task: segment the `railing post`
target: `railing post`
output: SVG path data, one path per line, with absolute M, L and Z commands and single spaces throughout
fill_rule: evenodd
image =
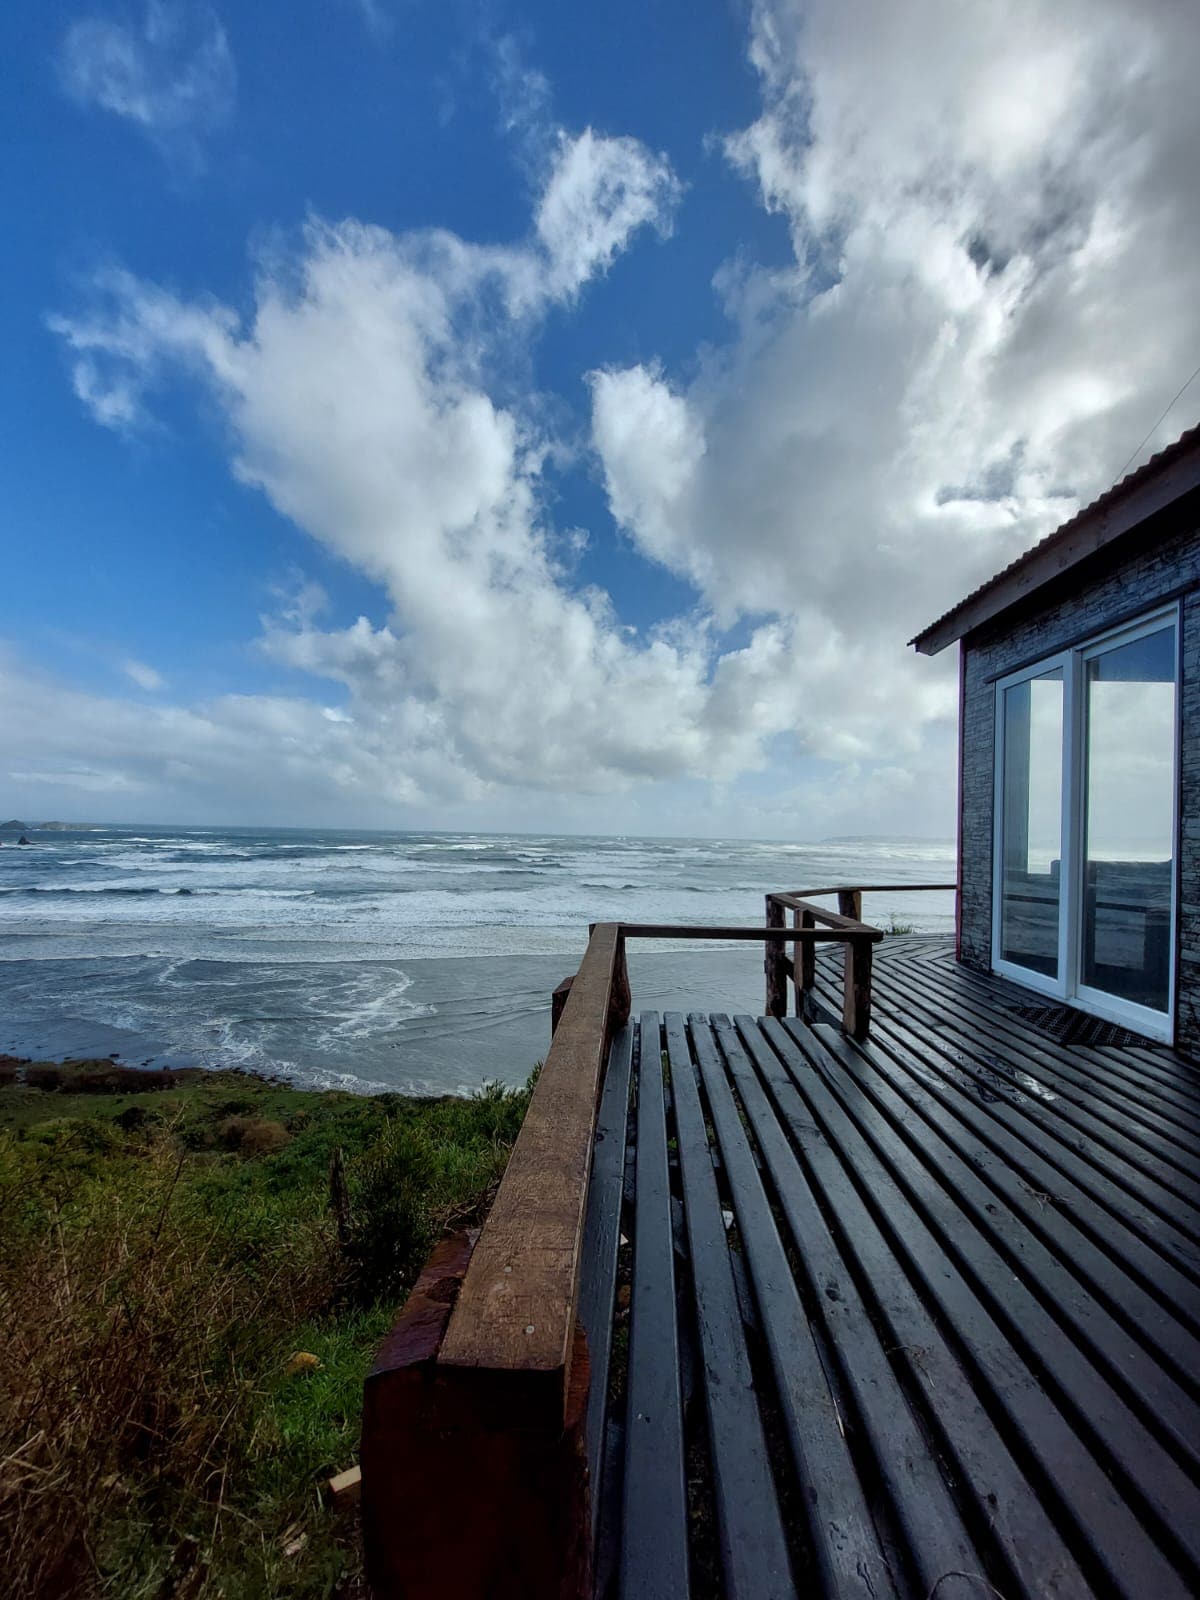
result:
M 794 970 L 796 977 L 797 999 L 797 1014 L 802 1016 L 806 1014 L 809 996 L 815 984 L 815 969 L 816 947 L 813 940 L 797 941 L 794 952 Z M 796 912 L 797 924 L 802 930 L 815 928 L 815 921 L 810 911 Z
M 618 930 L 609 997 L 609 1007 L 607 1017 L 607 1029 L 609 1039 L 628 1022 L 631 1012 L 631 995 L 624 934 Z
M 847 938 L 845 951 L 843 1026 L 845 1032 L 856 1040 L 865 1041 L 869 1035 L 871 1004 L 872 940 L 868 935 L 851 935 Z
M 786 949 L 783 940 L 765 942 L 765 1011 L 768 1016 L 782 1018 L 787 1016 L 787 984 Z M 786 928 L 786 914 L 784 906 L 772 895 L 768 894 L 766 898 L 766 923 L 769 928 Z
M 574 974 L 562 980 L 552 993 L 551 1000 L 551 1033 L 552 1039 L 556 1032 L 570 994 L 574 978 Z
M 838 894 L 838 908 L 841 915 L 849 917 L 858 922 L 862 921 L 862 891 L 854 889 L 839 889 Z

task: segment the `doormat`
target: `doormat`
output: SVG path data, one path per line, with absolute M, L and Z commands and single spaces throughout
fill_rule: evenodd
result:
M 1120 1026 L 1089 1015 L 1070 1007 L 1051 1005 L 1012 1005 L 1008 1009 L 1061 1043 L 1072 1045 L 1129 1047 L 1151 1045 L 1151 1041 Z

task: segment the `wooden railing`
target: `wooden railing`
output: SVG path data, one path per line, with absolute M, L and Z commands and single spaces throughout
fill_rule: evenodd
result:
M 771 929 L 786 928 L 790 911 L 793 955 L 789 958 L 782 942 L 768 946 L 766 958 L 766 1013 L 785 1017 L 788 1012 L 788 979 L 792 980 L 795 993 L 795 1013 L 804 1016 L 815 979 L 815 949 L 812 932 L 819 926 L 840 930 L 839 936 L 845 943 L 842 1022 L 844 1030 L 857 1040 L 866 1040 L 870 1028 L 872 949 L 884 931 L 862 922 L 863 895 L 871 893 L 957 892 L 958 884 L 902 884 L 855 886 L 843 885 L 766 894 L 766 920 Z M 836 914 L 812 903 L 814 899 L 836 895 L 839 906 Z
M 625 949 L 627 938 L 764 942 L 767 950 L 768 1011 L 778 1002 L 779 958 L 792 970 L 783 946 L 793 944 L 803 978 L 819 942 L 844 942 L 850 975 L 847 1030 L 863 1038 L 869 1022 L 870 948 L 883 934 L 851 917 L 800 902 L 796 927 L 785 926 L 785 911 L 798 896 L 768 897 L 768 927 L 733 927 L 608 923 L 594 925 L 579 971 L 553 995 L 551 1045 L 489 1217 L 477 1242 L 462 1232 L 443 1241 L 428 1263 L 366 1381 L 361 1452 L 363 1524 L 369 1578 L 377 1600 L 474 1600 L 560 1600 L 589 1593 L 591 1550 L 585 1428 L 588 1382 L 587 1343 L 577 1323 L 580 1267 L 598 1102 L 612 1037 L 629 1019 L 631 1003 Z

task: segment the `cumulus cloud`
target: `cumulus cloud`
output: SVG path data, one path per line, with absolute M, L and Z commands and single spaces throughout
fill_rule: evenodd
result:
M 134 124 L 163 150 L 199 162 L 199 136 L 226 121 L 233 111 L 237 75 L 225 31 L 213 10 L 196 0 L 148 0 L 140 23 L 99 16 L 81 18 L 70 26 L 61 45 L 59 64 L 64 89 L 81 105 L 101 108 Z
M 614 515 L 643 554 L 687 578 L 715 609 L 810 619 L 794 670 L 807 677 L 809 651 L 823 638 L 850 640 L 868 677 L 906 676 L 913 691 L 939 667 L 904 660 L 896 645 L 1105 487 L 1192 365 L 1200 336 L 1192 263 L 1200 242 L 1200 196 L 1190 175 L 1200 134 L 1200 106 L 1188 89 L 1200 64 L 1200 36 L 1176 6 L 1015 1 L 1003 6 L 875 2 L 848 8 L 829 1 L 758 0 L 752 11 L 750 54 L 762 82 L 762 115 L 727 144 L 728 156 L 790 229 L 794 264 L 772 272 L 732 264 L 718 280 L 735 335 L 683 380 L 646 364 L 592 375 L 593 435 Z M 1191 417 L 1174 413 L 1147 448 L 1177 434 Z
M 311 225 L 299 244 L 260 265 L 248 316 L 117 273 L 97 281 L 92 308 L 53 322 L 71 351 L 76 392 L 100 422 L 121 431 L 145 425 L 158 389 L 186 374 L 215 399 L 228 429 L 232 470 L 305 531 L 383 586 L 391 606 L 386 622 L 329 628 L 314 594 L 266 619 L 261 646 L 275 662 L 338 683 L 341 702 L 231 700 L 197 714 L 186 736 L 230 750 L 292 750 L 314 785 L 453 803 L 503 792 L 601 794 L 647 782 L 732 784 L 740 774 L 805 753 L 839 765 L 842 777 L 820 797 L 801 786 L 790 828 L 875 816 L 886 798 L 918 824 L 949 817 L 953 663 L 912 660 L 903 639 L 1106 485 L 1192 363 L 1200 322 L 1191 269 L 1200 239 L 1200 199 L 1190 178 L 1200 113 L 1190 87 L 1200 62 L 1200 39 L 1168 4 L 1017 0 L 1002 8 L 917 0 L 909 7 L 761 0 L 751 10 L 749 52 L 762 86 L 762 114 L 727 142 L 727 157 L 790 232 L 792 263 L 768 271 L 738 257 L 718 277 L 730 335 L 677 372 L 652 362 L 591 373 L 591 442 L 629 557 L 668 567 L 694 587 L 696 609 L 640 638 L 623 626 L 606 594 L 578 588 L 563 564 L 548 472 L 557 447 L 537 396 L 515 393 L 507 357 L 551 305 L 573 303 L 646 229 L 669 229 L 680 189 L 666 158 L 629 139 L 555 133 L 529 162 L 539 181 L 526 239 L 484 247 L 444 231 L 397 235 L 355 222 Z M 509 59 L 513 124 L 525 132 L 545 112 L 545 84 Z

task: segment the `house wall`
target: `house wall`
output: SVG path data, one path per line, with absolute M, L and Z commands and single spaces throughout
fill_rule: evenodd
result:
M 986 972 L 991 964 L 995 706 L 994 680 L 1035 660 L 1078 643 L 1182 594 L 1181 675 L 1181 800 L 1179 824 L 1180 883 L 1178 929 L 1176 1040 L 1179 1047 L 1200 1057 L 1200 525 L 1193 519 L 1183 526 L 1129 535 L 1117 560 L 1108 553 L 971 634 L 962 643 L 964 680 L 961 773 L 961 917 L 960 956 L 965 964 Z

